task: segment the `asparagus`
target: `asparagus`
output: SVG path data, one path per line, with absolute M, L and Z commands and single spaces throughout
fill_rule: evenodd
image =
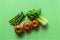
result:
M 24 14 L 22 12 L 21 14 L 17 21 L 16 20 L 16 25 L 20 23 L 20 22 L 23 18 Z
M 15 21 L 13 20 L 18 18 L 20 14 L 18 14 L 18 15 L 11 19 L 9 22 L 11 21 Z
M 9 21 L 10 24 L 14 24 L 12 23 L 14 22 L 18 19 L 20 14 L 19 14 L 13 18 Z
M 21 12 L 21 13 L 16 16 L 9 21 L 10 24 L 14 26 L 20 23 L 21 22 L 25 15 Z
M 17 23 L 18 23 L 18 24 L 24 20 L 25 16 L 23 13 L 24 12 L 21 12 L 21 16 Z

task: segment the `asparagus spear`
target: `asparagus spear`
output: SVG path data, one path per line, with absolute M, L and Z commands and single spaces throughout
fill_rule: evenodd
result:
M 19 19 L 20 21 L 20 18 L 22 14 L 20 14 L 18 19 L 15 20 L 14 26 L 15 24 L 16 26 Z
M 13 18 L 9 21 L 10 24 L 14 24 L 12 23 L 14 22 L 18 19 L 20 14 L 19 14 Z
M 24 17 L 25 19 L 25 14 L 24 16 L 23 12 L 21 12 L 21 15 L 17 22 L 18 25 L 22 20 L 23 22 Z
M 16 25 L 19 24 L 19 23 L 21 20 L 23 16 L 23 13 L 21 13 L 20 16 L 16 21 Z
M 11 21 L 15 21 L 13 20 L 18 18 L 20 14 L 18 14 L 18 15 L 11 19 L 9 22 Z
M 21 20 L 18 22 L 20 23 L 24 20 L 26 16 L 22 13 L 24 12 L 21 12 L 22 14 Z
M 9 21 L 11 25 L 16 26 L 14 25 L 20 24 L 20 23 L 25 16 L 22 11 L 21 13 L 17 15 L 17 16 L 13 18 Z

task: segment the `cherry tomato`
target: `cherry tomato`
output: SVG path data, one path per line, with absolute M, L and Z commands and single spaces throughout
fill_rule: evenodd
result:
M 32 26 L 30 22 L 25 22 L 23 25 L 23 29 L 28 31 L 29 29 L 30 31 L 31 26 Z
M 32 23 L 32 28 L 37 28 L 39 26 L 39 22 L 37 20 L 33 20 Z
M 20 34 L 22 34 L 23 30 L 23 29 L 20 25 L 16 25 L 14 28 L 15 33 Z

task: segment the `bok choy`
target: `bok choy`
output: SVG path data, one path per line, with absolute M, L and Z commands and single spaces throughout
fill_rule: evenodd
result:
M 46 19 L 41 16 L 40 17 L 41 11 L 41 9 L 36 9 L 38 10 L 35 9 L 31 9 L 33 10 L 29 10 L 26 14 L 29 18 L 29 19 L 33 20 L 34 19 L 38 20 L 42 26 L 46 26 L 48 23 L 47 19 Z

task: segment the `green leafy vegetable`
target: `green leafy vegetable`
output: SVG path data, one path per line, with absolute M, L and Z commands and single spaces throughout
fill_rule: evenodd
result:
M 42 14 L 41 13 L 41 9 L 36 9 L 38 10 L 33 9 L 29 11 L 28 11 L 26 15 L 32 20 L 35 19 L 39 21 L 41 25 L 46 26 L 48 23 L 47 19 L 44 18 L 38 15 Z

